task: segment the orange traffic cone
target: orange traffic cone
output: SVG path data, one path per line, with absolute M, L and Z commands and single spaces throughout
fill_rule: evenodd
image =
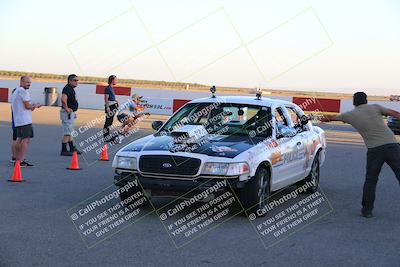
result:
M 24 180 L 22 178 L 21 170 L 20 165 L 20 161 L 18 160 L 16 160 L 14 168 L 13 174 L 10 180 L 7 181 L 12 182 L 24 182 Z
M 107 145 L 105 143 L 102 148 L 101 156 L 99 160 L 102 161 L 109 161 L 107 149 Z
M 69 168 L 66 169 L 73 170 L 81 170 L 81 168 L 79 168 L 78 160 L 78 156 L 76 151 L 74 151 L 72 156 L 72 160 Z

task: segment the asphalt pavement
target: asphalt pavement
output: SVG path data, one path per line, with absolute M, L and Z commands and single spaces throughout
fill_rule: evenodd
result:
M 360 206 L 365 167 L 366 150 L 357 134 L 346 126 L 338 125 L 324 125 L 328 138 L 328 146 L 325 164 L 321 169 L 321 187 L 332 208 L 330 212 L 276 243 L 265 244 L 246 216 L 235 216 L 178 249 L 152 206 L 143 207 L 146 216 L 88 249 L 67 212 L 77 204 L 107 188 L 113 188 L 113 172 L 110 161 L 98 162 L 96 153 L 78 157 L 81 171 L 69 171 L 70 157 L 59 157 L 61 128 L 58 124 L 38 124 L 34 125 L 35 135 L 26 158 L 36 166 L 22 169 L 23 178 L 27 181 L 22 183 L 8 183 L 13 167 L 9 164 L 11 136 L 10 122 L 0 120 L 0 266 L 193 266 L 400 266 L 400 226 L 400 187 L 391 170 L 386 165 L 382 171 L 378 187 L 375 214 L 375 218 L 367 219 L 360 217 Z M 152 203 L 158 207 L 168 204 L 172 199 L 154 198 Z M 149 129 L 141 130 L 129 138 L 132 140 L 150 133 Z M 108 151 L 111 159 L 119 147 L 114 147 Z

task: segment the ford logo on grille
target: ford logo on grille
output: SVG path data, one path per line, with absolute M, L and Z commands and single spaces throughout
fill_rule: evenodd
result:
M 164 163 L 161 165 L 165 168 L 171 168 L 172 166 L 172 164 L 168 163 Z

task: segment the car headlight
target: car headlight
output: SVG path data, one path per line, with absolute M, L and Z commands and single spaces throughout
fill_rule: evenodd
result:
M 248 164 L 244 162 L 238 163 L 215 163 L 209 162 L 204 165 L 202 172 L 202 174 L 211 175 L 221 175 L 232 176 L 239 175 L 247 173 L 249 173 L 249 168 Z
M 117 168 L 126 169 L 137 170 L 137 162 L 136 158 L 132 157 L 124 157 L 118 156 L 114 159 L 113 166 L 113 167 Z
M 228 176 L 239 175 L 249 173 L 250 169 L 249 170 L 249 166 L 247 163 L 241 162 L 243 163 L 233 163 L 229 164 L 229 168 L 227 174 Z
M 213 175 L 226 175 L 229 165 L 228 163 L 206 163 L 203 168 L 202 173 L 202 174 Z

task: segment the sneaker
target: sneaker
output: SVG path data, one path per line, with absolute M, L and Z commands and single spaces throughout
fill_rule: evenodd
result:
M 21 165 L 19 166 L 24 167 L 34 167 L 34 165 L 29 163 L 25 160 L 19 164 Z
M 122 139 L 121 141 L 119 137 L 114 137 L 111 143 L 111 144 L 116 145 L 117 145 L 122 143 Z
M 367 218 L 372 218 L 373 216 L 372 211 L 368 211 L 363 209 L 361 211 L 361 216 Z
M 13 157 L 12 160 L 11 158 L 9 162 L 10 164 L 10 165 L 14 166 L 16 161 L 15 157 L 14 159 Z M 26 161 L 26 159 L 23 160 Z
M 105 139 L 105 143 L 110 143 L 114 142 L 115 138 L 113 137 L 109 137 Z
M 74 150 L 69 152 L 74 153 L 72 152 L 76 151 L 78 155 L 82 154 L 82 152 L 76 148 L 74 148 Z
M 122 138 L 118 136 L 116 136 L 113 143 L 116 144 L 121 144 L 122 142 Z
M 106 143 L 116 144 L 117 142 L 117 136 L 111 136 L 110 138 L 106 140 Z
M 67 151 L 61 151 L 60 155 L 63 156 L 72 156 L 73 154 L 73 152 Z

